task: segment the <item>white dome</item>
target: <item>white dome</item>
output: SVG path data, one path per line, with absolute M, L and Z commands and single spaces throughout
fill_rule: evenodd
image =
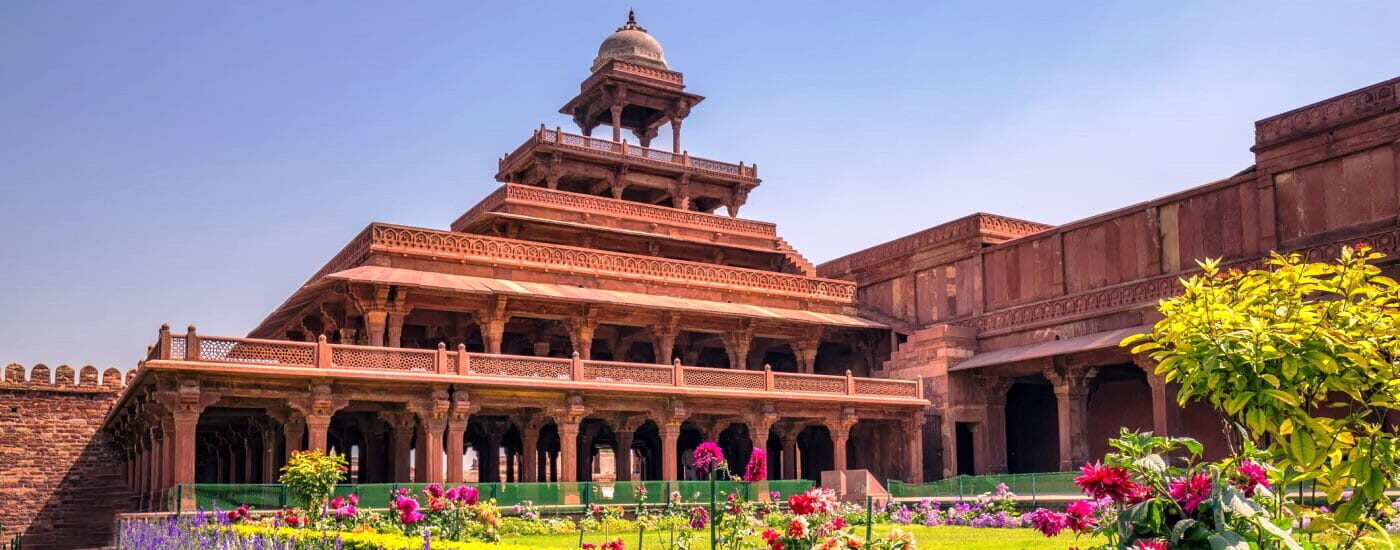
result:
M 634 13 L 630 11 L 627 23 L 605 39 L 599 47 L 598 53 L 590 70 L 595 71 L 610 61 L 616 59 L 631 63 L 663 69 L 668 69 L 663 50 L 659 42 L 636 24 Z

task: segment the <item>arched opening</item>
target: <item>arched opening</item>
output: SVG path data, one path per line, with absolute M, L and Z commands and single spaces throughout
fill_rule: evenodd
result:
M 705 432 L 692 422 L 688 421 L 681 425 L 681 430 L 677 440 L 677 457 L 680 463 L 678 471 L 682 480 L 698 480 L 694 467 L 694 450 L 698 445 L 706 440 Z
M 1008 471 L 1012 473 L 1051 472 L 1059 470 L 1059 438 L 1057 402 L 1051 383 L 1040 374 L 1017 379 L 1007 392 L 1005 409 L 1007 462 Z M 960 440 L 957 447 L 961 453 L 963 446 Z
M 820 483 L 820 473 L 834 469 L 834 444 L 826 427 L 819 425 L 810 425 L 799 433 L 797 441 L 798 445 L 799 470 L 802 478 Z
M 1089 460 L 1096 460 L 1111 450 L 1108 445 L 1109 439 L 1117 437 L 1121 428 L 1149 432 L 1153 427 L 1151 390 L 1143 371 L 1133 364 L 1113 366 L 1100 367 L 1096 376 L 1090 382 L 1090 392 L 1087 397 L 1086 434 L 1088 441 Z
M 746 425 L 741 423 L 732 423 L 720 433 L 718 443 L 724 452 L 725 460 L 731 468 L 734 475 L 741 475 L 752 452 L 753 445 Z
M 765 350 L 763 354 L 763 364 L 768 365 L 776 372 L 784 372 L 795 373 L 800 371 L 796 356 L 789 345 L 784 342 L 769 341 L 763 348 L 759 348 Z

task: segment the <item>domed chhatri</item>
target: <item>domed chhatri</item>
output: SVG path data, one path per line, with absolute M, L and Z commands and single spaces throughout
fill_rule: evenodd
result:
M 628 21 L 603 41 L 599 48 L 598 54 L 592 65 L 591 70 L 596 71 L 610 61 L 616 59 L 632 63 L 663 69 L 668 69 L 663 50 L 659 42 L 636 23 L 634 11 L 629 10 Z

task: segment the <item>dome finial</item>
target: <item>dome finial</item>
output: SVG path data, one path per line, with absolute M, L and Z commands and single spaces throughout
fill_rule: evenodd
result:
M 617 31 L 630 30 L 636 30 L 642 32 L 647 32 L 645 28 L 640 27 L 637 23 L 635 17 L 635 13 L 633 9 L 629 9 L 628 19 L 626 23 L 617 29 Z

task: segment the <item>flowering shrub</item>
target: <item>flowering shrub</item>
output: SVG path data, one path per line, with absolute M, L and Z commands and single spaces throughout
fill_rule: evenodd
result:
M 767 480 L 767 464 L 768 460 L 766 451 L 759 447 L 754 447 L 751 454 L 743 476 L 743 481 L 751 483 L 757 483 Z
M 344 456 L 336 454 L 325 454 L 318 450 L 295 451 L 282 469 L 278 481 L 285 486 L 294 499 L 308 509 L 319 509 L 328 499 L 336 484 L 348 469 Z
M 698 477 L 702 479 L 707 479 L 710 473 L 716 470 L 727 468 L 722 449 L 716 443 L 709 441 L 705 441 L 698 445 L 693 452 L 693 466 Z
M 1400 394 L 1395 387 L 1400 368 L 1400 285 L 1373 263 L 1383 257 L 1364 243 L 1341 247 L 1337 261 L 1307 263 L 1300 254 L 1272 255 L 1261 270 L 1220 269 L 1219 260 L 1199 261 L 1202 273 L 1183 282 L 1183 294 L 1161 301 L 1158 308 L 1164 317 L 1147 334 L 1128 337 L 1122 344 L 1159 362 L 1155 373 L 1178 385 L 1180 402 L 1202 401 L 1221 413 L 1242 443 L 1263 449 L 1262 457 L 1279 468 L 1267 474 L 1284 487 L 1300 481 L 1313 481 L 1335 511 L 1321 521 L 1309 521 L 1309 531 L 1334 530 L 1345 546 L 1354 546 L 1368 533 L 1381 534 L 1373 514 L 1389 506 L 1385 492 L 1400 476 L 1400 435 L 1387 420 L 1400 410 Z M 1227 480 L 1258 478 L 1260 471 L 1241 462 L 1204 472 L 1206 479 L 1187 479 L 1176 491 L 1182 498 L 1200 505 L 1211 502 L 1200 494 L 1205 486 L 1220 487 Z M 1289 512 L 1303 518 L 1312 511 L 1289 505 Z M 1210 498 L 1237 500 L 1230 492 Z
M 1075 482 L 1092 500 L 1073 501 L 1063 513 L 1040 509 L 1026 515 L 1030 525 L 1049 537 L 1067 530 L 1081 534 L 1098 533 L 1109 541 L 1099 548 L 1235 549 L 1283 546 L 1294 550 L 1303 548 L 1290 536 L 1288 520 L 1277 520 L 1269 509 L 1280 509 L 1278 500 L 1272 494 L 1266 469 L 1260 461 L 1231 459 L 1220 463 L 1192 463 L 1202 452 L 1201 444 L 1186 438 L 1168 438 L 1125 431 L 1109 444 L 1118 451 L 1108 454 L 1103 463 L 1086 464 Z M 1170 466 L 1164 456 L 1171 454 L 1190 454 L 1179 466 Z
M 944 510 L 938 500 L 926 499 L 914 504 L 889 503 L 875 519 L 900 525 L 920 525 L 930 527 L 945 525 L 967 526 L 981 528 L 1021 528 L 1027 520 L 1017 513 L 1015 495 L 1005 484 L 999 484 L 995 490 L 980 495 L 970 503 L 964 502 L 958 503 Z

